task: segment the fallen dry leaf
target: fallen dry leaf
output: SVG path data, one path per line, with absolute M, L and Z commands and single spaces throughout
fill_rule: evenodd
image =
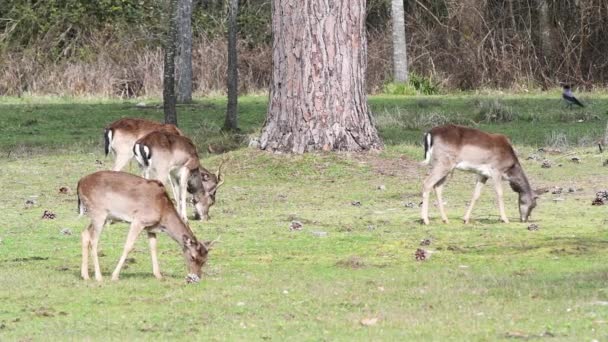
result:
M 514 332 L 507 332 L 505 335 L 506 338 L 512 338 L 527 339 L 530 337 L 529 335 L 522 332 L 516 331 L 512 331 Z
M 364 318 L 360 320 L 361 325 L 366 326 L 372 326 L 377 324 L 379 319 L 377 317 L 373 317 L 371 318 Z

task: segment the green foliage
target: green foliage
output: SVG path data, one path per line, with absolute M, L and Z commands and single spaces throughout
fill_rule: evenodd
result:
M 388 0 L 368 0 L 366 10 L 366 24 L 368 32 L 376 32 L 383 31 L 390 28 L 391 14 L 391 2 Z
M 238 23 L 239 30 L 238 34 L 239 38 L 245 41 L 251 49 L 252 48 L 267 44 L 271 44 L 271 18 L 270 3 L 263 1 L 251 2 L 247 2 L 245 6 L 241 6 L 239 10 Z
M 515 120 L 517 116 L 510 107 L 505 105 L 496 99 L 482 99 L 477 104 L 477 112 L 475 117 L 475 121 L 479 122 L 488 123 L 500 123 L 509 122 Z
M 383 94 L 394 95 L 399 95 L 412 96 L 418 94 L 417 89 L 409 83 L 391 82 L 384 85 L 383 90 Z
M 148 0 L 104 0 L 96 1 L 74 0 L 29 1 L 25 0 L 14 0 L 6 2 L 0 12 L 6 13 L 0 23 L 0 31 L 5 32 L 0 37 L 0 45 L 15 48 L 38 48 L 53 59 L 70 57 L 77 47 L 85 44 L 92 33 L 100 31 L 109 27 L 116 31 L 125 31 L 145 25 L 146 31 L 153 32 L 159 25 L 159 20 L 162 16 L 163 11 L 158 1 Z
M 439 88 L 437 84 L 433 82 L 431 78 L 422 76 L 415 73 L 410 73 L 408 80 L 409 84 L 413 86 L 420 94 L 427 95 L 434 95 L 439 94 Z
M 603 135 L 606 120 L 605 109 L 608 105 L 608 97 L 604 94 L 595 94 L 593 104 L 582 110 L 569 110 L 561 104 L 559 93 L 549 94 L 518 96 L 492 95 L 476 96 L 470 95 L 410 96 L 406 97 L 389 95 L 372 96 L 369 100 L 371 109 L 375 116 L 378 128 L 385 144 L 418 143 L 421 137 L 421 131 L 428 129 L 430 125 L 450 122 L 478 127 L 488 131 L 506 134 L 516 143 L 543 147 L 555 131 L 565 135 L 572 145 L 583 146 L 594 146 L 593 142 Z M 513 121 L 497 121 L 491 122 L 479 117 L 481 105 L 486 113 L 500 113 L 501 117 L 508 118 L 512 113 Z M 493 112 L 489 110 L 494 102 L 499 102 Z M 563 120 L 566 116 L 570 120 Z
M 428 77 L 420 76 L 414 73 L 410 73 L 408 80 L 408 83 L 394 82 L 389 82 L 383 86 L 383 93 L 389 95 L 404 95 L 408 96 L 419 95 L 434 95 L 439 94 L 439 87 Z

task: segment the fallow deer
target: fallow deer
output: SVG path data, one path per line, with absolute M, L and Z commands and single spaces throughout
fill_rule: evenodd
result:
M 424 224 L 429 224 L 428 212 L 429 198 L 430 191 L 434 188 L 437 196 L 438 206 L 442 220 L 447 223 L 448 219 L 444 209 L 442 194 L 442 189 L 448 175 L 455 169 L 473 172 L 477 174 L 477 181 L 471 202 L 464 216 L 464 223 L 468 223 L 475 203 L 479 197 L 483 186 L 490 177 L 495 185 L 501 221 L 508 223 L 503 201 L 502 179 L 507 180 L 513 190 L 519 194 L 519 204 L 520 220 L 525 223 L 536 205 L 537 196 L 531 188 L 527 178 L 507 137 L 500 134 L 492 134 L 471 128 L 453 125 L 445 125 L 433 128 L 424 135 L 425 163 L 432 165 L 430 173 L 423 183 L 423 200 L 421 210 L 421 217 Z
M 109 219 L 121 220 L 131 223 L 126 243 L 118 264 L 112 274 L 112 280 L 117 280 L 121 269 L 139 234 L 145 230 L 148 235 L 154 276 L 158 279 L 162 278 L 157 259 L 157 232 L 165 232 L 181 246 L 188 269 L 191 274 L 196 274 L 200 279 L 202 266 L 206 263 L 209 251 L 213 242 L 199 242 L 188 225 L 182 221 L 161 183 L 155 180 L 148 180 L 125 172 L 107 171 L 100 171 L 83 177 L 78 183 L 77 189 L 78 199 L 78 208 L 81 216 L 86 213 L 92 221 L 82 233 L 82 261 L 81 274 L 84 279 L 89 279 L 88 266 L 88 260 L 89 250 L 92 249 L 96 281 L 101 281 L 102 277 L 98 257 L 98 242 L 104 226 Z
M 203 220 L 209 220 L 209 209 L 215 202 L 216 191 L 223 183 L 223 178 L 221 174 L 221 164 L 215 175 L 201 166 L 196 148 L 192 141 L 184 136 L 155 131 L 136 141 L 133 147 L 133 152 L 138 163 L 142 166 L 145 179 L 154 178 L 164 183 L 168 181 L 178 206 L 178 210 L 183 219 L 187 222 L 186 197 L 187 192 L 192 194 L 197 216 Z
M 112 170 L 119 171 L 124 168 L 133 156 L 133 147 L 136 141 L 149 133 L 156 131 L 167 132 L 172 134 L 183 135 L 181 131 L 175 126 L 171 124 L 164 124 L 149 120 L 133 118 L 122 118 L 112 123 L 105 128 L 104 135 L 105 155 L 107 156 L 111 150 L 115 155 L 115 161 Z

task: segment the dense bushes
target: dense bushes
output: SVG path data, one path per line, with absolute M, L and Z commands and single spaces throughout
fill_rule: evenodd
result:
M 419 93 L 435 93 L 440 89 L 470 89 L 482 87 L 523 89 L 554 87 L 561 81 L 570 81 L 586 87 L 603 86 L 608 82 L 608 65 L 605 61 L 608 49 L 608 2 L 601 0 L 529 0 L 517 1 L 495 0 L 419 0 L 405 2 L 410 72 L 414 75 L 410 84 Z M 160 0 L 0 0 L 0 94 L 16 95 L 25 92 L 65 94 L 90 94 L 115 96 L 160 95 L 162 77 L 161 40 L 165 25 L 166 1 Z M 197 95 L 223 91 L 225 83 L 226 17 L 225 0 L 194 0 L 193 24 L 195 37 L 194 84 Z M 241 0 L 239 19 L 239 38 L 241 90 L 247 92 L 266 90 L 271 67 L 270 0 Z M 368 0 L 367 26 L 369 35 L 368 76 L 367 83 L 370 93 L 386 89 L 398 93 L 407 91 L 390 84 L 392 61 L 389 0 Z

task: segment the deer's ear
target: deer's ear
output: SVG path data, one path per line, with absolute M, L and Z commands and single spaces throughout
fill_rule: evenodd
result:
M 214 249 L 213 248 L 214 241 L 204 241 L 202 244 L 207 251 L 212 250 L 210 249 Z

